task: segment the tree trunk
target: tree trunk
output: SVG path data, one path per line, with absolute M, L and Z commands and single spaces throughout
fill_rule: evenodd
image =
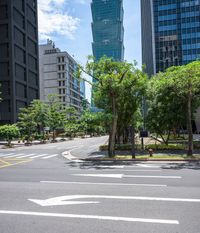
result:
M 117 127 L 118 116 L 116 108 L 116 101 L 114 97 L 112 97 L 112 108 L 113 112 L 112 123 L 109 137 L 109 141 L 108 152 L 109 157 L 114 157 L 115 155 L 115 141 L 116 137 Z
M 192 99 L 192 95 L 191 91 L 189 91 L 188 96 L 187 111 L 187 122 L 188 138 L 188 150 L 187 154 L 188 156 L 192 156 L 193 154 L 193 139 L 192 124 L 192 105 L 191 107 Z

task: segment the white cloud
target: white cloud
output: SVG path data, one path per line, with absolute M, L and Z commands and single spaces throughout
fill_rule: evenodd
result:
M 80 20 L 71 16 L 67 13 L 66 14 L 66 10 L 64 11 L 66 0 L 39 0 L 38 3 L 38 14 L 39 34 L 40 40 L 46 40 L 47 38 L 51 38 L 53 34 L 61 35 L 65 36 L 70 39 L 74 39 L 74 34 L 79 25 Z

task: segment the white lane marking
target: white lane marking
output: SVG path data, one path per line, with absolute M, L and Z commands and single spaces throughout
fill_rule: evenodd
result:
M 140 167 L 153 168 L 160 168 L 160 166 L 149 164 L 150 165 L 144 164 L 138 164 L 136 165 Z
M 123 172 L 162 172 L 162 170 L 152 170 L 148 169 L 150 170 L 146 169 L 148 170 L 137 169 L 129 170 L 130 169 L 125 170 L 127 169 L 123 170 Z
M 43 159 L 47 159 L 58 156 L 58 154 L 52 154 L 54 155 L 50 155 L 42 158 Z
M 183 177 L 179 176 L 155 176 L 141 175 L 125 175 L 122 177 L 127 178 L 152 178 L 167 179 L 180 179 Z
M 123 178 L 123 174 L 70 174 L 74 176 L 78 176 L 93 177 L 99 177 L 114 178 L 119 178 L 117 179 Z
M 109 221 L 115 221 L 134 222 L 150 223 L 165 224 L 173 224 L 178 225 L 180 221 L 174 220 L 154 219 L 138 218 L 119 217 L 111 216 L 106 216 L 88 215 L 82 215 L 70 214 L 54 213 L 36 212 L 18 211 L 12 211 L 4 210 L 0 210 L 0 214 L 17 215 L 36 216 L 50 217 L 69 218 L 88 219 L 93 219 Z
M 125 168 L 125 166 L 117 165 L 94 165 L 95 167 L 100 168 L 121 168 L 121 169 Z
M 155 201 L 174 202 L 183 202 L 196 203 L 200 203 L 200 199 L 180 198 L 171 198 L 155 197 L 135 196 L 121 196 L 103 195 L 69 195 L 65 196 L 61 196 L 50 198 L 44 200 L 36 199 L 27 199 L 30 201 L 42 206 L 49 206 L 64 205 L 68 205 L 68 201 L 73 201 L 79 199 L 105 199 L 124 200 L 130 200 L 149 201 Z
M 151 178 L 168 179 L 180 179 L 183 177 L 179 176 L 155 176 L 139 175 L 132 175 L 116 174 L 72 174 L 70 175 L 77 176 L 94 177 L 99 177 L 116 178 L 120 179 L 123 178 Z
M 27 154 L 23 156 L 17 157 L 18 158 L 22 158 L 29 157 L 35 155 L 35 153 L 31 154 Z
M 32 159 L 42 157 L 47 155 L 49 154 L 41 154 L 39 155 L 38 155 L 31 157 Z
M 167 187 L 167 185 L 157 184 L 138 184 L 122 183 L 100 183 L 84 182 L 73 182 L 57 181 L 40 181 L 40 183 L 55 184 L 70 184 L 87 185 L 97 185 L 114 186 L 137 186 L 154 187 Z
M 17 156 L 24 155 L 24 153 L 20 153 L 22 154 L 15 154 L 11 156 L 7 156 L 4 158 L 12 158 Z

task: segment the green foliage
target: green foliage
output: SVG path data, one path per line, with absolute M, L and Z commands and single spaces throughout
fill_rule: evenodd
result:
M 160 73 L 153 78 L 149 83 L 148 92 L 148 103 L 149 107 L 148 120 L 148 128 L 154 132 L 158 133 L 163 139 L 167 145 L 167 142 L 162 136 L 166 131 L 169 136 L 170 130 L 175 131 L 183 126 L 187 125 L 188 135 L 188 155 L 192 155 L 193 145 L 192 122 L 194 118 L 194 114 L 196 110 L 200 103 L 200 61 L 196 61 L 189 64 L 181 66 L 174 67 L 168 68 L 165 73 Z
M 122 151 L 130 151 L 132 149 L 132 145 L 130 144 L 115 144 L 115 150 Z M 100 151 L 104 151 L 108 150 L 108 145 L 101 145 L 99 148 Z M 137 144 L 135 145 L 135 149 L 139 150 L 141 149 L 141 145 Z
M 48 96 L 48 125 L 53 133 L 53 141 L 55 141 L 56 135 L 56 129 L 60 128 L 64 128 L 65 127 L 66 119 L 66 114 L 67 116 L 66 110 L 62 105 L 59 100 L 57 95 L 53 94 L 52 94 Z
M 35 121 L 35 117 L 34 112 L 31 111 L 31 107 L 29 106 L 30 107 L 20 109 L 20 112 L 18 116 L 18 121 L 17 126 L 19 127 L 22 138 L 27 141 L 27 143 L 31 142 L 32 141 L 32 137 L 37 131 L 37 123 Z
M 6 125 L 0 126 L 0 138 L 1 138 L 7 141 L 8 142 L 8 146 L 11 146 L 11 142 L 14 138 L 18 138 L 19 136 L 19 130 L 17 126 L 13 124 L 14 125 Z
M 145 149 L 149 150 L 147 149 L 160 150 L 174 150 L 172 151 L 177 150 L 184 150 L 186 149 L 185 145 L 181 144 L 167 144 L 169 145 L 163 144 L 148 144 L 150 145 L 146 145 L 145 148 Z
M 48 126 L 48 122 L 49 118 L 48 113 L 48 105 L 44 103 L 40 100 L 33 100 L 30 105 L 30 111 L 32 112 L 34 116 L 34 120 L 37 124 L 37 126 L 39 133 L 43 132 L 43 137 L 44 135 L 44 128 Z
M 118 128 L 118 132 L 122 133 L 123 129 L 128 126 L 134 122 L 136 123 L 136 119 L 134 116 L 138 110 L 143 95 L 145 91 L 145 85 L 147 81 L 146 75 L 140 70 L 136 69 L 135 65 L 127 62 L 120 62 L 114 61 L 110 58 L 103 57 L 99 61 L 95 61 L 93 58 L 89 58 L 86 68 L 86 72 L 95 79 L 98 81 L 93 84 L 94 94 L 94 101 L 96 106 L 112 116 L 111 121 L 110 133 L 109 146 L 109 155 L 110 157 L 114 156 L 114 149 L 115 139 L 117 132 L 117 126 Z
M 73 123 L 69 123 L 65 125 L 65 130 L 66 136 L 71 137 L 69 138 L 74 138 L 75 137 L 77 132 L 79 131 L 79 127 L 78 124 Z
M 84 111 L 81 116 L 79 122 L 79 130 L 85 132 L 85 134 L 90 134 L 88 135 L 92 136 L 96 134 L 98 135 L 105 134 L 106 128 L 105 122 L 106 114 L 102 112 L 92 113 L 94 112 Z

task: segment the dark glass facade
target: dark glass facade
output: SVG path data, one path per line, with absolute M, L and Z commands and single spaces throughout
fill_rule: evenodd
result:
M 93 0 L 91 4 L 92 15 L 93 21 L 92 25 L 93 41 L 92 47 L 93 49 L 93 53 L 94 57 L 98 60 L 105 55 L 119 61 L 124 59 L 124 50 L 123 39 L 124 35 L 123 20 L 123 0 Z
M 38 37 L 37 14 L 37 0 L 1 0 L 0 3 L 0 82 L 1 86 L 0 89 L 2 101 L 0 103 L 0 124 L 16 122 L 19 109 L 26 106 L 34 99 L 39 98 L 38 55 Z
M 175 65 L 183 65 L 195 60 L 200 59 L 200 0 L 141 0 L 142 18 L 142 27 L 143 63 L 146 64 L 148 74 L 158 73 L 156 72 L 162 71 L 171 66 Z M 146 37 L 149 37 L 151 43 L 147 45 Z M 149 6 L 147 9 L 147 3 Z M 147 29 L 147 24 L 149 26 Z

